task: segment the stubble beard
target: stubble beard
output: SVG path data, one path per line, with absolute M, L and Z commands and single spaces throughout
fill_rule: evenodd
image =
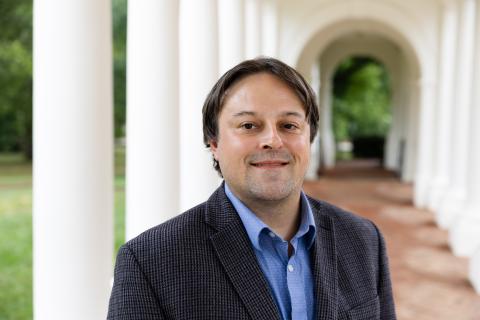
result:
M 262 201 L 280 201 L 287 198 L 298 189 L 301 184 L 301 181 L 296 181 L 292 179 L 292 176 L 284 178 L 280 173 L 266 173 L 262 176 L 255 175 L 251 172 L 246 174 L 246 178 L 245 180 L 247 192 L 252 200 Z

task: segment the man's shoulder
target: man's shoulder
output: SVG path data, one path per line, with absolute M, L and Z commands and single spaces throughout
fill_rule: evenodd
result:
M 208 226 L 205 222 L 205 213 L 206 203 L 204 202 L 166 221 L 143 232 L 139 235 L 125 243 L 124 245 L 134 252 L 139 253 L 146 251 L 158 251 L 167 248 L 174 248 L 187 243 L 192 243 L 205 237 L 208 232 Z
M 367 237 L 377 239 L 377 226 L 369 219 L 353 213 L 347 210 L 334 205 L 325 201 L 319 200 L 308 196 L 309 202 L 312 208 L 313 214 L 319 216 L 327 216 L 333 223 L 337 236 L 348 236 L 350 235 Z

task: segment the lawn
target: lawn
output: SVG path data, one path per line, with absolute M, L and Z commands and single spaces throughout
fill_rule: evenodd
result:
M 19 154 L 0 154 L 0 320 L 20 320 L 33 318 L 32 301 L 32 174 L 31 163 L 24 161 Z M 115 153 L 115 253 L 124 241 L 124 214 L 125 210 L 124 177 L 124 170 L 125 156 L 124 149 L 117 149 Z

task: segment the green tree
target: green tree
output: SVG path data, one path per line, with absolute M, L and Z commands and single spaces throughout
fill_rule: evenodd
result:
M 32 34 L 32 0 L 23 0 L 13 1 L 1 0 L 0 5 L 0 86 L 2 90 L 0 96 L 0 151 L 22 151 L 30 160 L 32 156 Z
M 18 0 L 14 1 L 0 0 L 0 86 L 1 90 L 0 95 L 0 152 L 11 151 L 21 151 L 27 159 L 32 159 L 32 0 Z M 112 0 L 113 22 L 113 47 L 114 97 L 114 111 L 115 137 L 120 137 L 124 135 L 123 129 L 125 124 L 125 113 L 126 47 L 127 0 Z
M 112 4 L 113 16 L 113 56 L 114 60 L 113 64 L 114 74 L 114 113 L 115 133 L 115 137 L 122 137 L 125 133 L 123 129 L 125 125 L 126 115 L 126 44 L 127 22 L 127 0 L 113 0 Z
M 387 133 L 391 122 L 390 103 L 390 88 L 387 70 L 382 64 L 368 57 L 353 57 L 342 62 L 338 68 L 334 76 L 333 103 L 333 123 L 334 133 L 337 141 L 342 140 L 350 140 L 360 137 L 373 137 L 371 136 L 384 137 Z

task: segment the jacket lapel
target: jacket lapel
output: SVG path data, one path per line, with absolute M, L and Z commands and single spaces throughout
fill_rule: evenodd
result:
M 314 214 L 315 222 L 317 229 L 316 239 L 311 252 L 311 256 L 312 272 L 314 276 L 316 319 L 329 320 L 333 320 L 337 319 L 338 298 L 337 291 L 337 270 L 334 227 L 333 219 L 325 213 L 322 204 L 314 200 L 309 199 Z
M 281 319 L 278 309 L 270 291 L 268 283 L 258 263 L 250 241 L 242 223 L 234 208 L 226 196 L 224 190 L 224 185 L 222 184 L 207 202 L 206 213 L 206 223 L 213 227 L 216 231 L 211 237 L 212 243 L 217 255 L 234 287 L 244 304 L 252 319 Z

